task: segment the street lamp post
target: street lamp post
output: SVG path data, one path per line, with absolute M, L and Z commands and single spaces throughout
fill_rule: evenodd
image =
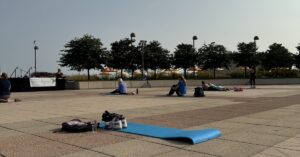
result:
M 142 40 L 141 41 L 142 52 L 141 50 L 142 54 L 142 79 L 144 79 L 144 57 L 146 42 L 148 41 Z
M 198 39 L 196 35 L 194 36 L 193 36 L 192 40 L 193 38 L 193 48 L 195 48 L 195 40 L 197 40 Z
M 197 40 L 198 39 L 196 35 L 194 35 L 192 39 L 193 39 L 193 47 L 195 50 L 195 40 Z M 195 67 L 196 69 L 195 65 L 193 71 L 193 75 L 195 78 Z
M 133 42 L 134 42 L 136 41 L 132 38 L 137 37 L 134 35 L 136 34 L 132 32 L 130 35 L 130 42 L 131 48 L 130 46 L 131 52 L 132 54 L 133 52 Z M 134 69 L 133 61 L 131 64 L 132 64 L 131 67 L 132 65 L 131 72 L 131 78 L 133 79 L 135 67 Z
M 36 53 L 39 48 L 38 47 L 36 44 L 36 40 L 34 40 L 34 58 L 35 62 L 34 66 L 35 70 L 35 76 L 37 71 L 37 65 L 36 67 L 37 63 L 37 60 Z
M 135 33 L 131 33 L 130 35 L 131 45 L 132 47 L 132 44 L 134 41 L 133 37 L 134 38 L 135 36 L 136 38 Z
M 260 37 L 256 36 L 254 38 L 254 42 L 256 45 L 256 41 L 260 39 L 258 38 Z

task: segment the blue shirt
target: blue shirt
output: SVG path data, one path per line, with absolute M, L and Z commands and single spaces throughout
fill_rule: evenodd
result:
M 180 96 L 181 94 L 182 96 L 186 94 L 186 85 L 183 80 L 179 80 L 178 84 Z
M 10 95 L 10 91 L 11 85 L 9 80 L 0 80 L 0 97 L 3 96 L 9 96 Z
M 127 92 L 127 87 L 126 83 L 122 82 L 123 83 L 119 83 L 118 89 L 121 94 L 126 94 Z

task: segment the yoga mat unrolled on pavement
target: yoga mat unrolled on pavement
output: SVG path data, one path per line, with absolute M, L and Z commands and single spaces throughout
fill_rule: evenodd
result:
M 137 123 L 128 123 L 128 127 L 121 130 L 115 130 L 118 131 L 128 133 L 141 135 L 158 138 L 167 139 L 172 139 L 177 140 L 175 139 L 182 140 L 187 140 L 193 144 L 195 144 L 207 141 L 218 137 L 221 136 L 221 132 L 217 129 L 213 129 L 193 130 L 184 130 L 173 128 L 163 127 L 159 126 L 149 125 Z M 102 128 L 105 126 L 101 122 L 100 127 Z

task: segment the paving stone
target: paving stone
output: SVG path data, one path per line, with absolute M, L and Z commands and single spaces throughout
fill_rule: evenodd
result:
M 252 127 L 247 130 L 250 132 L 261 133 L 265 134 L 269 134 L 282 136 L 293 137 L 297 135 L 298 134 L 300 134 L 300 129 L 290 128 L 279 127 L 273 126 L 258 125 L 253 127 Z
M 252 124 L 261 124 L 263 125 L 268 123 L 272 121 L 273 120 L 268 119 L 256 118 L 247 116 L 243 116 L 241 117 L 237 117 L 229 119 L 227 120 L 229 121 L 241 123 Z
M 242 131 L 244 132 L 238 132 L 233 134 L 229 134 L 224 136 L 219 137 L 222 139 L 235 141 L 239 142 L 243 142 L 251 144 L 261 145 L 266 146 L 272 146 L 283 141 L 287 139 L 288 137 L 281 136 L 268 134 L 257 133 L 246 131 Z
M 17 136 L 26 135 L 24 133 L 17 131 L 11 130 L 7 130 L 5 131 L 1 131 L 0 134 L 0 142 L 2 138 L 5 138 Z
M 300 139 L 298 138 L 292 138 L 290 139 L 289 139 L 283 142 L 276 145 L 275 146 L 275 147 L 280 148 L 294 150 L 300 151 Z
M 82 150 L 84 151 L 80 151 L 78 152 L 72 153 L 65 155 L 59 156 L 62 157 L 112 157 L 107 155 L 106 155 L 99 152 L 97 152 L 90 150 Z
M 13 129 L 26 128 L 39 126 L 48 125 L 47 123 L 37 121 L 33 120 L 29 121 L 19 122 L 10 123 L 2 124 L 0 126 L 1 126 Z
M 177 150 L 173 151 L 165 153 L 160 154 L 155 156 L 156 157 L 217 157 L 215 156 L 206 154 L 197 152 L 190 151 L 184 150 Z
M 17 130 L 27 133 L 31 133 L 30 134 L 42 132 L 49 131 L 54 131 L 61 127 L 60 125 L 50 125 L 52 124 L 48 125 L 50 124 L 47 125 L 32 127 L 21 128 Z
M 130 139 L 123 137 L 119 136 L 115 136 L 107 134 L 102 133 L 98 131 L 99 132 L 94 133 L 90 132 L 90 133 L 83 134 L 82 136 L 70 138 L 66 138 L 59 140 L 58 141 L 73 145 L 74 145 L 86 148 L 90 148 L 103 146 L 121 142 L 130 140 Z
M 264 154 L 258 153 L 260 154 L 256 154 L 256 155 L 250 157 L 275 157 L 273 156 Z
M 273 121 L 269 123 L 268 124 L 268 125 L 282 127 L 291 128 L 300 129 L 300 123 L 297 121 L 292 120 L 288 118 L 286 119 L 278 119 L 280 120 Z
M 212 128 L 219 129 L 221 132 L 223 136 L 229 134 L 235 133 L 236 132 L 240 132 L 244 130 L 249 130 L 247 129 L 257 126 L 253 124 L 238 123 L 226 120 L 223 121 L 219 121 L 206 124 L 199 126 L 188 128 L 191 129 L 203 129 Z
M 261 154 L 265 155 L 269 155 L 273 157 L 275 156 L 276 157 L 299 157 L 300 155 L 300 151 L 297 151 L 289 149 L 285 149 L 273 147 L 271 148 L 270 148 L 260 153 Z
M 47 142 L 43 143 L 28 145 L 26 144 L 22 145 L 17 146 L 19 147 L 10 148 L 12 149 L 2 148 L 1 146 L 1 153 L 6 156 L 9 157 L 50 157 L 59 156 L 73 152 L 81 150 L 81 149 L 76 147 L 63 144 L 56 142 Z
M 157 155 L 162 153 L 172 151 L 170 150 L 175 150 L 175 148 L 162 145 L 148 142 L 137 140 L 131 140 L 125 142 L 114 144 L 92 149 L 95 150 L 100 151 L 105 153 L 110 154 L 114 156 L 123 157 L 128 157 L 139 156 L 148 157 Z
M 35 136 L 29 135 L 22 135 L 18 136 L 13 136 L 5 138 L 0 138 L 0 148 L 3 149 L 9 149 L 16 150 L 20 147 L 22 147 L 26 146 L 39 144 L 49 142 L 49 140 Z
M 211 140 L 206 142 L 190 146 L 185 148 L 185 149 L 194 151 L 201 152 L 218 156 L 227 157 L 248 157 L 252 155 L 256 154 L 267 148 L 266 146 L 257 145 L 255 144 L 251 144 L 240 142 L 239 142 L 224 140 L 214 139 L 216 140 Z

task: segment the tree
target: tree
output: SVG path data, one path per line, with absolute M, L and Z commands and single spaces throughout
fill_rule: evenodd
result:
M 244 67 L 244 75 L 246 78 L 247 71 L 247 67 L 249 67 L 256 66 L 258 63 L 256 56 L 256 52 L 258 48 L 257 47 L 255 43 L 256 42 L 251 42 L 247 43 L 241 42 L 243 43 L 238 43 L 237 48 L 238 46 L 238 53 L 234 53 L 233 56 L 233 60 L 236 64 L 237 62 L 237 66 L 241 66 Z
M 94 38 L 93 36 L 85 34 L 83 37 L 74 39 L 65 44 L 65 49 L 60 51 L 64 53 L 62 53 L 59 61 L 61 66 L 70 67 L 72 71 L 73 70 L 81 71 L 83 70 L 87 70 L 88 74 L 88 80 L 90 80 L 90 70 L 93 69 L 97 68 L 101 68 L 101 64 L 105 64 L 108 56 L 106 55 L 108 54 L 102 43 L 99 38 Z
M 296 47 L 298 51 L 298 54 L 294 55 L 295 59 L 295 63 L 297 68 L 300 68 L 300 44 Z
M 156 76 L 156 72 L 158 68 L 160 68 L 165 69 L 170 68 L 169 55 L 169 51 L 166 49 L 162 48 L 161 44 L 157 41 L 151 41 L 150 43 L 146 45 L 145 50 L 144 58 L 145 60 L 145 69 L 151 69 L 155 71 L 155 78 Z
M 227 50 L 226 49 L 223 45 L 218 45 L 213 42 L 208 45 L 203 45 L 198 51 L 198 55 L 199 59 L 198 60 L 198 64 L 203 66 L 203 69 L 213 69 L 213 74 L 215 79 L 216 77 L 216 70 L 217 68 L 221 68 L 223 67 L 228 68 L 228 66 L 230 63 L 230 57 Z
M 187 76 L 186 72 L 187 68 L 194 67 L 196 63 L 196 57 L 197 55 L 195 50 L 191 44 L 182 44 L 184 43 L 177 45 L 177 48 L 175 49 L 174 56 L 174 65 L 178 68 L 183 68 L 184 70 L 184 74 L 185 78 Z
M 292 53 L 291 53 L 281 44 L 273 43 L 275 44 L 270 45 L 269 48 L 264 55 L 262 63 L 263 67 L 267 69 L 268 70 L 275 68 L 276 70 L 276 75 L 278 75 L 278 69 L 281 68 L 291 68 L 291 67 L 293 64 L 293 58 Z
M 130 38 L 126 38 L 119 41 L 114 41 L 116 42 L 111 43 L 111 51 L 110 56 L 111 54 L 111 60 L 109 66 L 111 66 L 114 68 L 121 69 L 121 78 L 123 78 L 123 69 L 133 69 L 134 63 L 135 63 L 136 55 L 137 51 L 136 53 L 134 46 L 132 44 L 132 40 L 128 39 Z

